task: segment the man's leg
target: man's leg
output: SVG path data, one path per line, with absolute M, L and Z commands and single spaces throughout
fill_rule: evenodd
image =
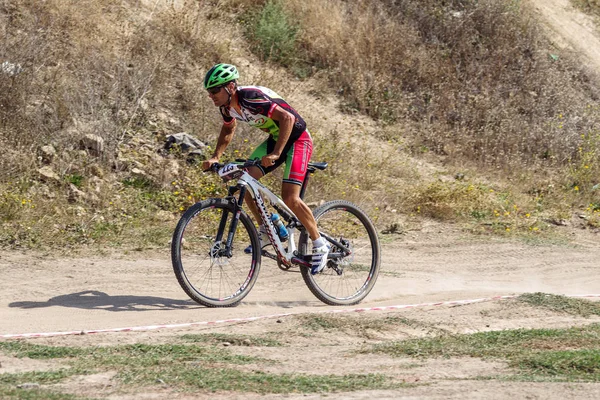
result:
M 285 203 L 295 214 L 306 229 L 313 242 L 313 251 L 311 263 L 311 272 L 313 275 L 322 271 L 326 265 L 328 254 L 330 250 L 330 246 L 326 240 L 319 234 L 316 221 L 310 209 L 300 197 L 301 186 L 291 183 L 282 183 L 282 198 Z
M 299 185 L 284 182 L 282 185 L 282 198 L 284 202 L 298 218 L 307 231 L 310 237 L 313 241 L 318 239 L 320 235 L 318 232 L 317 225 L 313 215 L 310 209 L 300 197 L 301 186 Z
M 327 264 L 327 260 L 330 249 L 329 243 L 319 234 L 316 221 L 310 209 L 300 197 L 301 185 L 304 180 L 307 173 L 308 163 L 312 154 L 312 140 L 308 131 L 305 131 L 293 144 L 289 151 L 286 152 L 286 168 L 284 172 L 282 188 L 282 197 L 287 206 L 293 211 L 305 228 L 313 242 L 312 252 L 311 273 L 314 274 L 321 272 Z

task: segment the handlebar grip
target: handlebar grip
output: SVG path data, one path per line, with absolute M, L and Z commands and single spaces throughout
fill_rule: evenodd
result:
M 208 169 L 203 170 L 203 172 L 218 172 L 218 170 L 224 165 L 216 162 L 212 164 L 211 165 Z

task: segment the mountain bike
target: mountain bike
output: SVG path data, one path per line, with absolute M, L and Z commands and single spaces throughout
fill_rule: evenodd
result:
M 217 173 L 224 182 L 237 182 L 228 188 L 228 195 L 223 198 L 211 198 L 196 203 L 184 212 L 174 232 L 171 247 L 173 269 L 179 283 L 190 298 L 207 307 L 235 307 L 250 292 L 257 280 L 261 264 L 261 255 L 275 260 L 283 271 L 298 266 L 304 282 L 317 298 L 328 305 L 348 305 L 357 304 L 367 296 L 375 284 L 380 268 L 380 246 L 377 233 L 369 217 L 358 207 L 350 202 L 342 200 L 329 201 L 316 208 L 313 212 L 320 233 L 330 244 L 331 248 L 326 266 L 319 274 L 311 274 L 312 241 L 300 221 L 281 199 L 247 172 L 248 167 L 260 165 L 260 160 L 239 160 L 233 163 L 212 165 L 209 171 Z M 252 220 L 242 208 L 246 191 L 250 193 L 258 209 L 272 247 L 260 248 L 258 232 Z M 275 226 L 270 217 L 271 211 L 279 214 L 288 229 L 287 246 L 279 237 Z M 307 174 L 302 184 L 300 197 L 304 196 L 309 177 L 318 170 L 326 169 L 327 163 L 309 161 Z

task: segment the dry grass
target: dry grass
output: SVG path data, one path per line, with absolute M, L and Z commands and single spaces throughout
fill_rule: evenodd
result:
M 122 5 L 120 1 L 65 1 L 51 0 L 46 2 L 26 1 L 6 5 L 1 11 L 5 17 L 7 37 L 2 47 L 2 58 L 21 65 L 24 71 L 15 76 L 0 75 L 0 116 L 5 140 L 24 153 L 34 153 L 39 146 L 52 143 L 60 150 L 69 149 L 83 134 L 93 133 L 103 137 L 109 148 L 107 152 L 109 160 L 119 144 L 148 126 L 149 122 L 162 123 L 176 130 L 189 126 L 203 126 L 204 119 L 196 92 L 186 87 L 202 80 L 202 70 L 210 63 L 227 55 L 227 43 L 222 48 L 212 45 L 216 35 L 206 31 L 204 8 L 192 1 L 178 8 L 166 6 L 148 9 L 135 0 Z M 22 173 L 32 165 L 3 156 L 3 172 Z M 160 111 L 168 113 L 162 120 L 156 117 Z
M 418 134 L 414 139 L 435 152 L 488 165 L 500 165 L 509 169 L 515 166 L 547 166 L 565 165 L 577 156 L 581 133 L 598 130 L 599 117 L 585 112 L 587 106 L 598 106 L 594 99 L 599 93 L 566 57 L 557 62 L 551 59 L 549 46 L 540 35 L 529 10 L 519 3 L 504 1 L 461 2 L 413 1 L 352 2 L 324 1 L 286 1 L 291 14 L 300 16 L 304 28 L 298 46 L 307 49 L 307 56 L 325 71 L 333 87 L 345 96 L 348 108 L 364 112 L 386 123 L 411 123 Z M 327 14 L 327 23 L 322 22 Z
M 577 7 L 590 14 L 595 16 L 600 17 L 600 1 L 598 0 L 571 0 L 572 3 Z
M 171 160 L 176 160 L 177 156 L 161 157 L 155 152 L 162 147 L 165 135 L 182 131 L 197 133 L 216 129 L 215 122 L 204 114 L 208 99 L 194 88 L 201 84 L 205 67 L 229 54 L 228 42 L 221 39 L 204 24 L 206 8 L 192 1 L 176 6 L 170 2 L 157 2 L 151 10 L 138 1 L 68 1 L 50 0 L 45 2 L 29 1 L 0 4 L 0 20 L 7 35 L 1 47 L 0 58 L 22 65 L 22 72 L 16 75 L 0 74 L 0 140 L 5 150 L 0 156 L 0 177 L 2 222 L 1 243 L 28 246 L 49 243 L 59 246 L 103 242 L 121 243 L 134 236 L 141 247 L 150 244 L 167 244 L 172 217 L 198 193 L 197 184 L 207 179 L 199 179 L 195 170 L 177 170 L 170 176 L 164 175 Z M 59 178 L 55 181 L 41 180 L 36 170 L 43 164 L 38 152 L 43 145 L 53 145 L 58 153 L 50 165 Z M 102 137 L 107 146 L 100 158 L 79 150 L 78 140 L 89 132 Z M 150 175 L 138 182 L 131 172 L 134 167 L 146 169 Z M 87 195 L 84 199 L 72 199 L 72 182 Z M 187 185 L 182 191 L 170 186 L 172 181 Z M 155 214 L 162 209 L 166 214 Z
M 540 33 L 532 12 L 522 2 L 500 1 L 458 2 L 416 1 L 345 2 L 338 0 L 310 1 L 267 1 L 267 5 L 280 4 L 288 15 L 297 16 L 301 27 L 297 33 L 295 58 L 286 60 L 284 65 L 309 63 L 316 66 L 312 72 L 343 98 L 345 111 L 366 113 L 391 128 L 377 139 L 410 144 L 416 156 L 428 151 L 440 155 L 454 168 L 466 167 L 487 171 L 488 180 L 522 180 L 521 192 L 533 194 L 529 201 L 562 211 L 564 203 L 597 204 L 600 200 L 597 188 L 600 166 L 598 86 L 576 66 L 576 61 L 568 54 L 559 54 Z M 530 184 L 549 177 L 553 180 L 546 184 L 554 190 L 544 191 Z M 443 198 L 431 198 L 426 188 L 421 188 L 422 202 L 446 202 Z M 465 215 L 456 204 L 446 204 L 450 211 L 434 215 Z M 279 53 L 273 60 L 281 62 Z M 494 209 L 493 201 L 486 208 Z

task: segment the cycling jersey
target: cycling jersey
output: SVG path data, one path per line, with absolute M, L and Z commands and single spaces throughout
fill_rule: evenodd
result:
M 266 132 L 276 141 L 279 136 L 279 123 L 271 118 L 272 112 L 277 105 L 292 114 L 295 118 L 294 126 L 287 143 L 292 143 L 298 139 L 306 129 L 306 123 L 302 118 L 283 98 L 273 91 L 267 88 L 259 86 L 241 86 L 237 88 L 237 96 L 239 105 L 241 109 L 241 115 L 232 107 L 222 106 L 219 108 L 225 125 L 232 124 L 234 118 L 241 121 L 245 122 Z
M 271 116 L 275 107 L 279 106 L 293 115 L 295 119 L 290 136 L 283 149 L 280 157 L 272 166 L 266 167 L 259 166 L 263 174 L 269 173 L 285 162 L 286 166 L 282 182 L 301 185 L 307 172 L 308 162 L 312 154 L 312 139 L 306 127 L 306 123 L 302 118 L 286 101 L 273 91 L 267 88 L 259 86 L 241 86 L 236 89 L 238 103 L 242 113 L 237 112 L 233 107 L 221 106 L 220 110 L 225 125 L 231 124 L 234 119 L 245 122 L 268 133 L 270 137 L 256 148 L 249 159 L 259 159 L 272 152 L 279 137 L 279 122 L 272 119 Z

